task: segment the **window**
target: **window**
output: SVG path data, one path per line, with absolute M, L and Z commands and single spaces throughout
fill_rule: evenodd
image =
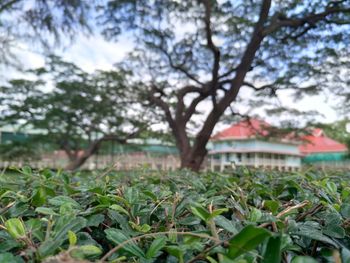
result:
M 230 160 L 230 153 L 226 153 L 225 156 L 227 162 L 231 161 Z
M 237 158 L 240 163 L 242 160 L 242 154 L 241 153 L 237 153 Z

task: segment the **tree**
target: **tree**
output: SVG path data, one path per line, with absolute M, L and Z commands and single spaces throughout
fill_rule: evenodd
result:
M 91 32 L 89 23 L 88 23 L 94 4 L 93 0 L 88 1 L 80 0 L 69 1 L 65 0 L 35 0 L 31 1 L 25 0 L 0 0 L 0 63 L 13 64 L 14 59 L 16 58 L 14 48 L 22 41 L 26 41 L 39 46 L 47 48 L 55 46 L 70 39 L 74 39 L 77 31 L 88 33 Z
M 40 152 L 38 148 L 39 147 L 34 148 L 32 143 L 28 141 L 23 142 L 17 141 L 14 141 L 6 143 L 0 145 L 0 157 L 2 161 L 8 161 L 10 162 L 15 161 L 19 161 L 28 162 L 38 160 L 40 159 Z
M 2 95 L 0 101 L 6 107 L 2 112 L 2 123 L 25 126 L 42 132 L 42 139 L 55 144 L 61 149 L 65 151 L 70 161 L 66 169 L 74 170 L 81 166 L 90 156 L 97 152 L 102 142 L 113 140 L 124 144 L 130 139 L 140 135 L 151 123 L 145 110 L 141 108 L 133 92 L 133 87 L 126 82 L 126 75 L 131 74 L 124 71 L 99 71 L 89 74 L 71 63 L 64 62 L 57 57 L 51 56 L 48 66 L 31 71 L 39 78 L 35 80 L 13 80 L 1 88 Z M 51 92 L 47 90 L 49 83 L 54 86 Z
M 335 68 L 323 67 L 328 61 L 341 56 L 349 56 L 349 49 L 345 43 L 349 43 L 350 5 L 349 1 L 299 1 L 295 0 L 273 1 L 269 0 L 253 1 L 217 1 L 213 0 L 181 1 L 170 0 L 166 1 L 111 1 L 102 10 L 101 19 L 105 36 L 110 39 L 115 39 L 122 29 L 135 32 L 137 49 L 132 55 L 132 62 L 128 61 L 123 65 L 127 68 L 132 68 L 142 76 L 150 76 L 143 79 L 143 85 L 147 87 L 145 95 L 150 102 L 161 110 L 170 128 L 180 152 L 182 167 L 198 170 L 207 153 L 206 146 L 216 124 L 225 113 L 243 102 L 252 107 L 270 110 L 278 107 L 280 115 L 289 110 L 286 106 L 273 103 L 278 96 L 280 90 L 287 90 L 295 100 L 322 91 L 326 88 Z M 191 124 L 199 119 L 197 128 Z
M 350 158 L 350 134 L 347 130 L 346 127 L 349 123 L 349 119 L 346 119 L 338 121 L 329 124 L 319 123 L 316 124 L 313 126 L 323 129 L 323 130 L 327 136 L 340 142 L 346 145 L 349 151 L 348 158 Z
M 254 0 L 250 1 L 216 0 L 196 0 L 191 1 L 161 0 L 150 1 L 146 0 L 109 0 L 101 2 L 93 14 L 98 22 L 95 28 L 100 29 L 107 39 L 114 40 L 123 32 L 135 38 L 136 49 L 123 66 L 140 74 L 138 80 L 134 75 L 132 80 L 142 83 L 140 90 L 151 107 L 158 107 L 170 128 L 180 152 L 182 166 L 198 171 L 207 152 L 206 147 L 215 126 L 225 113 L 230 112 L 241 114 L 237 109 L 242 105 L 277 113 L 284 114 L 292 109 L 284 105 L 280 105 L 278 98 L 283 90 L 287 91 L 291 99 L 298 100 L 303 97 L 326 91 L 335 76 L 334 72 L 342 72 L 343 64 L 337 62 L 340 57 L 348 57 L 350 51 L 346 45 L 349 41 L 350 5 L 348 0 L 307 0 L 303 1 L 295 0 Z M 67 23 L 69 29 L 75 30 L 76 19 Z M 79 7 L 85 1 L 72 1 Z

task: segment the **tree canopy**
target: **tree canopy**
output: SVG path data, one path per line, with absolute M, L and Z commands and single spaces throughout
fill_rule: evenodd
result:
M 58 0 L 52 1 L 50 0 L 1 0 L 0 5 L 0 63 L 12 64 L 16 58 L 14 48 L 18 47 L 20 43 L 28 43 L 43 47 L 47 49 L 55 46 L 69 39 L 74 39 L 77 32 L 91 33 L 90 26 L 88 22 L 91 17 L 91 11 L 95 8 L 94 1 L 74 0 L 75 1 Z
M 25 126 L 42 132 L 42 141 L 46 138 L 49 142 L 54 143 L 67 154 L 71 162 L 67 168 L 73 169 L 78 167 L 84 163 L 86 159 L 96 152 L 103 141 L 112 140 L 124 143 L 129 139 L 139 135 L 150 123 L 146 112 L 137 100 L 137 94 L 133 93 L 133 86 L 127 83 L 126 76 L 131 73 L 123 71 L 98 71 L 90 74 L 73 64 L 66 62 L 55 56 L 51 56 L 46 66 L 30 71 L 36 76 L 35 80 L 18 79 L 10 81 L 8 85 L 1 86 L 1 104 L 6 105 L 1 114 L 1 122 L 8 124 L 13 124 L 18 127 Z M 51 85 L 53 90 L 47 90 Z

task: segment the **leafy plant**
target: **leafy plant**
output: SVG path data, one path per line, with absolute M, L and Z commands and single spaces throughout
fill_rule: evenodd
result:
M 63 260 L 90 262 L 244 262 L 276 263 L 281 262 L 347 262 L 350 258 L 350 239 L 349 172 L 307 170 L 299 173 L 284 173 L 269 171 L 238 169 L 231 174 L 209 173 L 198 174 L 187 171 L 170 172 L 166 174 L 145 169 L 131 172 L 100 172 L 68 174 L 62 171 L 55 172 L 48 170 L 34 171 L 28 167 L 9 172 L 0 176 L 0 262 L 59 262 Z

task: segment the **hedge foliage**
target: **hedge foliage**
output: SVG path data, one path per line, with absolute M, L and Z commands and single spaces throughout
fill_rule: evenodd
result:
M 289 173 L 284 172 L 241 169 L 225 174 L 208 172 L 197 174 L 188 171 L 160 172 L 141 170 L 126 173 L 109 171 L 80 174 L 71 174 L 60 171 L 54 172 L 49 170 L 33 171 L 27 166 L 15 173 L 3 173 L 0 178 L 0 262 L 148 262 L 258 262 L 267 263 L 290 262 L 294 263 L 333 262 L 350 262 L 350 172 L 325 172 L 314 170 Z

